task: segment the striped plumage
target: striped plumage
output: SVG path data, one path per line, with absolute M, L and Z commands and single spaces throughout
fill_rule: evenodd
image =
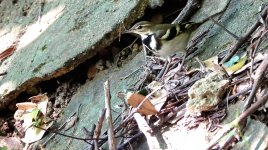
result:
M 143 44 L 157 55 L 164 57 L 177 53 L 180 53 L 185 54 L 187 45 L 190 38 L 191 33 L 195 30 L 198 25 L 196 24 L 180 24 L 182 25 L 176 24 L 155 24 L 151 22 L 146 21 L 143 21 L 136 23 L 133 27 L 128 30 L 127 33 L 132 33 L 140 36 L 142 40 Z

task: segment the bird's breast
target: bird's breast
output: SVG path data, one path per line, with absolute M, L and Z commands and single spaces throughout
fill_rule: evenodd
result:
M 181 33 L 181 34 L 177 36 L 171 40 L 167 41 L 160 41 L 161 44 L 159 45 L 162 45 L 160 49 L 158 50 L 158 54 L 163 57 L 164 57 L 177 53 L 184 54 L 186 53 L 186 49 L 190 36 L 190 34 L 186 33 Z
M 143 44 L 144 44 L 149 48 L 152 50 L 158 51 L 160 48 L 160 43 L 159 42 L 153 34 L 151 35 L 149 35 L 145 37 L 142 37 L 142 40 Z

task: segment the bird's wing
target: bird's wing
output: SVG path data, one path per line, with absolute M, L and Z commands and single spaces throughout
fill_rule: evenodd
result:
M 160 40 L 170 40 L 177 36 L 180 32 L 180 27 L 179 25 L 167 24 L 161 24 L 161 28 L 157 30 L 159 31 L 155 33 L 155 37 Z

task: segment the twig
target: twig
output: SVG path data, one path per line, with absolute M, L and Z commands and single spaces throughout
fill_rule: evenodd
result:
M 213 140 L 209 143 L 206 149 L 208 150 L 210 149 L 219 142 L 219 140 L 231 130 L 237 126 L 237 124 L 238 124 L 245 121 L 246 118 L 252 114 L 257 110 L 258 110 L 258 108 L 265 104 L 268 100 L 268 93 L 267 93 L 263 96 L 255 103 L 248 109 L 241 114 L 240 115 L 237 119 L 234 120 L 223 128 L 223 130 L 217 134 Z
M 53 133 L 42 145 L 45 147 L 48 142 L 57 134 L 55 133 Z M 62 124 L 58 129 L 59 130 L 63 129 L 64 125 L 65 127 L 66 122 Z
M 72 137 L 77 128 L 77 123 L 79 119 L 80 111 L 82 104 L 80 103 L 78 107 L 76 115 L 74 116 L 73 117 L 71 121 L 73 121 L 73 123 L 69 129 L 72 127 L 74 127 L 72 133 L 71 132 Z M 73 139 L 70 139 L 68 142 L 66 149 L 69 149 L 71 143 Z M 67 127 L 67 123 L 65 127 L 66 128 Z M 66 131 L 66 129 L 64 130 Z
M 78 116 L 77 113 L 79 113 L 79 108 L 80 110 L 81 104 L 79 104 L 78 108 L 77 112 L 78 110 L 78 112 L 73 113 L 62 125 L 58 128 L 58 131 L 64 129 L 62 128 L 66 128 L 66 126 L 69 120 L 72 120 L 70 119 L 74 117 L 74 115 Z M 54 132 L 53 133 L 43 144 L 44 148 L 48 142 L 57 134 L 59 134 Z M 50 130 L 45 130 L 48 131 Z
M 121 123 L 114 129 L 115 134 L 122 129 L 123 126 L 127 123 L 133 119 L 130 117 L 128 117 L 130 118 L 126 120 L 126 119 Z M 103 136 L 101 142 L 100 140 L 99 145 L 102 145 L 107 141 L 108 137 L 107 132 L 105 132 Z
M 147 140 L 147 144 L 148 144 L 150 150 L 159 149 L 160 149 L 160 144 L 157 139 L 156 136 L 152 135 L 152 130 L 149 126 L 146 121 L 140 114 L 141 113 L 134 113 L 134 117 L 137 123 L 139 128 L 143 133 L 145 136 Z
M 156 80 L 158 80 L 162 78 L 162 75 L 163 77 L 166 71 L 167 71 L 169 67 L 171 62 L 171 58 L 169 57 L 167 57 L 167 58 L 164 65 L 159 73 L 156 78 Z
M 66 123 L 67 122 L 64 128 L 65 131 L 69 130 L 70 128 L 74 127 L 79 118 L 78 116 L 79 116 L 80 109 L 82 105 L 83 104 L 79 104 L 77 111 L 78 112 L 74 112 L 72 116 L 68 119 L 67 119 Z
M 44 8 L 45 2 L 45 0 L 39 0 L 39 6 L 40 4 L 39 8 L 38 21 L 40 25 L 41 23 L 41 19 Z
M 101 131 L 101 130 L 103 123 L 105 117 L 106 109 L 103 109 L 99 118 L 98 123 L 94 132 L 94 134 L 93 138 L 98 139 L 99 139 L 99 138 Z M 94 146 L 95 150 L 99 150 L 98 140 L 94 140 Z
M 84 133 L 86 136 L 84 137 L 89 138 L 93 138 L 95 127 L 96 129 L 96 125 L 94 123 L 91 127 L 91 128 L 90 132 L 87 128 L 84 127 L 82 128 Z M 84 141 L 91 145 L 91 148 L 94 149 L 93 144 L 91 141 Z
M 186 5 L 177 17 L 172 23 L 173 24 L 177 23 L 181 23 L 188 19 L 192 13 L 198 9 L 199 7 L 200 9 L 200 4 L 199 0 L 188 0 Z
M 268 54 L 265 54 L 264 58 L 262 62 L 258 68 L 257 69 L 255 74 L 255 78 L 254 81 L 255 81 L 253 85 L 252 90 L 246 101 L 245 108 L 244 106 L 244 111 L 249 108 L 253 101 L 257 91 L 258 90 L 263 78 L 268 66 Z
M 35 127 L 42 130 L 52 133 L 53 133 L 66 137 L 72 138 L 78 140 L 84 141 L 91 140 L 105 140 L 105 138 L 84 138 L 72 136 L 61 133 L 57 131 L 43 128 L 38 126 L 33 126 Z
M 261 24 L 261 23 L 258 19 L 255 23 L 245 35 L 240 38 L 237 42 L 229 51 L 225 57 L 221 60 L 220 64 L 222 64 L 227 61 L 237 52 L 240 47 L 248 38 Z M 268 7 L 267 7 L 262 11 L 261 15 L 262 17 L 267 15 L 267 11 Z
M 178 112 L 182 111 L 182 114 L 186 113 L 185 112 L 181 110 L 184 110 L 186 107 L 186 103 L 184 103 L 182 104 L 174 109 L 172 109 L 174 110 L 169 113 L 167 114 L 169 115 L 165 116 L 162 120 L 161 119 L 159 125 L 160 123 L 160 125 L 166 122 L 171 118 L 177 114 Z
M 131 138 L 130 138 L 127 140 L 122 144 L 117 147 L 117 150 L 124 150 L 126 146 L 137 138 L 143 135 L 145 135 L 141 132 L 140 132 L 136 134 Z
M 202 73 L 204 69 L 204 72 L 208 72 L 208 71 L 203 63 L 198 57 L 194 57 L 195 59 L 199 64 L 202 71 Z
M 111 150 L 115 150 L 116 148 L 114 134 L 112 117 L 111 110 L 110 100 L 111 98 L 110 91 L 110 87 L 109 80 L 107 80 L 104 84 L 105 100 L 105 107 L 107 111 L 106 112 L 106 118 L 108 125 L 108 141 L 109 149 Z
M 211 17 L 208 18 L 212 21 L 212 22 L 220 27 L 222 28 L 220 29 L 222 29 L 229 34 L 234 38 L 237 40 L 239 40 L 239 37 L 235 35 L 235 34 L 230 31 L 225 27 L 222 25 L 217 21 L 216 21 Z
M 226 104 L 230 101 L 241 95 L 247 94 L 249 91 L 250 93 L 250 91 L 252 88 L 252 86 L 251 86 L 247 88 L 238 93 L 235 94 L 227 97 L 228 98 L 225 98 L 221 104 L 222 106 Z
M 262 31 L 261 34 L 259 38 L 256 43 L 255 47 L 252 49 L 251 48 L 250 55 L 251 61 L 250 74 L 253 74 L 253 66 L 255 62 L 256 53 L 258 50 L 260 45 L 263 40 L 263 37 L 266 36 L 267 32 L 267 29 L 264 34 Z
M 266 71 L 268 66 L 268 62 L 266 61 L 264 61 L 268 59 L 268 54 L 265 54 L 264 60 L 262 62 L 256 71 L 256 75 L 255 82 L 252 88 L 252 90 L 250 94 L 247 99 L 244 111 L 243 112 L 239 117 L 224 127 L 222 131 L 218 133 L 215 137 L 209 144 L 207 148 L 207 149 L 211 149 L 214 145 L 216 145 L 221 138 L 227 133 L 230 131 L 236 126 L 241 123 L 244 123 L 247 117 L 253 113 L 261 106 L 266 103 L 266 102 L 268 99 L 268 93 L 267 93 L 255 103 L 250 107 L 251 103 L 252 103 L 258 89 L 262 80 L 263 76 Z
M 197 77 L 188 81 L 182 85 L 178 87 L 175 89 L 172 90 L 174 91 L 173 94 L 177 94 L 181 92 L 182 91 L 182 87 L 183 88 L 190 85 L 195 83 L 197 81 L 201 79 L 201 77 Z

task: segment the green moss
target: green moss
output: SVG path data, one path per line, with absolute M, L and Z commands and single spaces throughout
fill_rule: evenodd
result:
M 43 51 L 47 49 L 47 44 L 46 44 L 42 46 L 41 50 Z

